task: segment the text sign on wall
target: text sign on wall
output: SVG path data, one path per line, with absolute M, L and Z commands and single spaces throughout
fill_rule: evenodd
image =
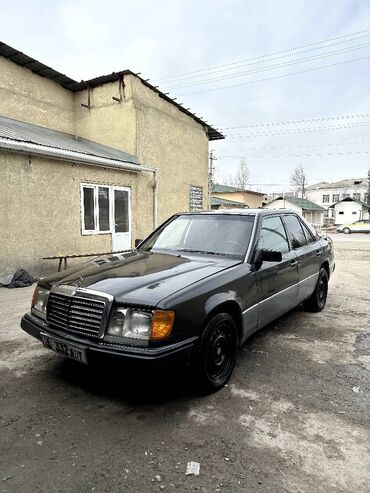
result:
M 189 209 L 190 211 L 194 211 L 203 210 L 203 188 L 202 186 L 198 186 L 190 185 L 189 194 Z

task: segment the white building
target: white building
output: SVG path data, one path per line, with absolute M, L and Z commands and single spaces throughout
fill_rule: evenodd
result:
M 350 224 L 362 219 L 369 219 L 369 213 L 370 205 L 367 205 L 360 201 L 350 198 L 346 198 L 330 206 L 330 210 L 334 210 L 335 225 Z
M 293 210 L 297 212 L 305 218 L 309 222 L 316 228 L 314 229 L 320 230 L 323 223 L 323 216 L 325 209 L 321 206 L 309 200 L 293 197 L 278 197 L 264 206 L 264 208 L 273 209 L 285 208 Z
M 357 178 L 355 179 L 347 179 L 332 183 L 328 182 L 322 182 L 311 186 L 306 189 L 306 197 L 313 202 L 325 208 L 324 217 L 329 219 L 328 222 L 335 222 L 334 216 L 335 210 L 330 206 L 346 198 L 350 198 L 362 202 L 367 203 L 367 197 L 369 182 L 368 178 Z

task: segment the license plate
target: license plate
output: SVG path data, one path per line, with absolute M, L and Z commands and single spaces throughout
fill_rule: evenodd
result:
M 50 349 L 56 352 L 74 360 L 87 364 L 86 350 L 83 347 L 74 345 L 47 335 L 45 334 L 41 334 L 42 342 L 45 348 Z

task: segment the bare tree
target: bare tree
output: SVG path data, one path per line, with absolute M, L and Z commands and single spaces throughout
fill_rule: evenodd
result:
M 234 175 L 228 175 L 224 181 L 226 185 L 228 185 L 241 189 L 246 189 L 248 183 L 249 177 L 249 170 L 246 162 L 244 159 L 240 161 L 238 168 L 235 173 Z
M 307 178 L 304 169 L 302 165 L 300 165 L 295 168 L 291 174 L 290 181 L 291 184 L 294 188 L 297 193 L 303 198 L 305 197 L 307 184 Z

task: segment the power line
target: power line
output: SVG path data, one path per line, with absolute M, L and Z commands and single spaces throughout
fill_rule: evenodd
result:
M 370 122 L 366 122 L 364 123 L 348 125 L 329 126 L 311 127 L 304 128 L 297 130 L 285 130 L 277 132 L 258 132 L 250 134 L 243 134 L 233 135 L 233 134 L 226 136 L 229 138 L 239 138 L 266 137 L 288 135 L 295 135 L 305 133 L 326 132 L 324 131 L 340 130 L 350 128 L 356 128 L 370 125 Z
M 278 154 L 266 156 L 250 156 L 250 160 L 266 160 L 284 158 L 300 158 L 305 157 L 309 158 L 316 157 L 325 157 L 355 155 L 369 155 L 370 151 L 348 151 L 338 152 L 316 153 L 305 153 L 283 154 Z
M 290 48 L 267 54 L 261 55 L 254 57 L 225 64 L 215 66 L 175 75 L 175 76 L 158 79 L 157 78 L 157 82 L 162 81 L 168 80 L 175 79 L 188 75 L 204 72 L 230 66 L 265 58 L 281 54 L 298 50 L 302 48 L 306 48 L 338 40 L 352 37 L 361 34 L 370 32 L 370 29 L 363 30 L 332 38 L 327 38 L 327 39 L 308 44 L 300 45 L 296 47 Z
M 334 116 L 318 117 L 311 118 L 307 119 L 270 122 L 255 123 L 239 125 L 240 126 L 221 127 L 222 130 L 227 130 L 243 128 L 250 128 L 265 127 L 276 126 L 293 125 L 305 123 L 309 123 L 329 121 L 358 119 L 365 118 L 370 118 L 370 113 L 362 113 L 360 114 L 355 114 Z
M 301 64 L 334 56 L 348 53 L 370 47 L 370 42 L 365 44 L 357 45 L 352 47 L 321 54 L 304 58 L 302 58 L 264 67 L 249 71 L 232 73 L 218 77 L 196 81 L 186 84 L 172 86 L 168 86 L 167 89 L 178 89 L 207 84 L 211 82 L 216 82 L 243 77 L 256 74 L 267 71 L 279 69 L 294 65 Z
M 370 33 L 366 34 L 361 36 L 355 37 L 351 39 L 343 40 L 332 43 L 307 49 L 293 53 L 289 53 L 275 57 L 272 57 L 272 55 L 265 55 L 266 59 L 262 59 L 257 61 L 246 63 L 246 61 L 234 62 L 233 66 L 237 64 L 241 66 L 230 68 L 210 69 L 207 72 L 194 75 L 175 77 L 168 81 L 170 84 L 183 81 L 189 81 L 192 79 L 196 79 L 200 77 L 209 76 L 213 74 L 220 74 L 223 72 L 228 72 L 232 70 L 264 63 L 267 61 L 269 62 L 282 59 L 296 56 L 302 54 L 310 52 L 315 51 L 345 43 L 351 42 L 368 37 Z M 160 80 L 155 82 L 161 82 L 161 78 Z
M 256 147 L 245 148 L 244 151 L 267 151 L 271 150 L 292 149 L 318 148 L 325 147 L 331 147 L 357 145 L 355 146 L 362 145 L 366 145 L 370 144 L 370 141 L 362 141 L 358 142 L 345 142 L 314 144 L 296 145 L 278 146 Z M 225 158 L 244 158 L 247 156 L 223 155 L 221 154 L 218 156 L 220 159 Z
M 206 89 L 199 91 L 187 92 L 178 95 L 183 96 L 198 94 L 203 94 L 237 87 L 254 84 L 262 82 L 267 82 L 271 80 L 280 79 L 296 75 L 300 75 L 306 73 L 319 70 L 326 68 L 330 68 L 348 63 L 352 63 L 361 61 L 370 58 L 370 54 L 369 56 L 360 57 L 337 62 L 330 64 L 311 68 L 299 71 L 289 73 L 256 80 L 243 82 L 235 84 L 213 88 Z

